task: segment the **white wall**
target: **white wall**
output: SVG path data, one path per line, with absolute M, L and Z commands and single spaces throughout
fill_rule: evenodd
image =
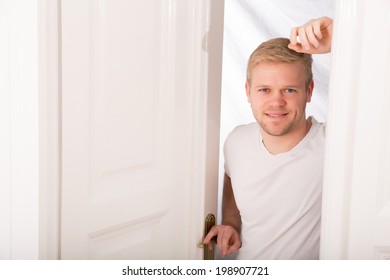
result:
M 25 0 L 0 0 L 0 125 L 1 129 L 0 144 L 0 221 L 1 225 L 0 238 L 0 259 L 38 259 L 38 240 L 39 184 L 38 111 L 38 72 L 37 1 Z

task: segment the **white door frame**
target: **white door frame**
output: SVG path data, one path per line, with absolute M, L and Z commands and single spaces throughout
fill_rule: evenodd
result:
M 60 6 L 61 0 L 38 0 L 37 6 L 38 14 L 39 65 L 40 113 L 39 121 L 40 127 L 39 134 L 40 138 L 39 147 L 40 162 L 39 215 L 40 220 L 39 225 L 40 232 L 39 237 L 39 259 L 60 259 L 60 228 L 61 220 L 60 216 L 61 198 L 61 162 L 61 145 L 60 141 L 61 133 L 61 90 L 60 67 L 61 63 L 60 48 Z
M 0 216 L 2 227 L 0 238 L 0 259 L 38 259 L 39 255 L 39 131 L 39 98 L 38 65 L 38 42 L 37 1 L 23 0 L 5 0 L 0 2 L 0 58 L 1 62 L 0 71 L 0 119 L 2 130 L 0 141 L 1 158 L 0 163 Z
M 390 57 L 390 3 L 386 0 L 366 1 L 352 0 L 339 0 L 335 2 L 336 12 L 332 51 L 333 55 L 330 85 L 329 108 L 327 127 L 327 136 L 325 160 L 324 189 L 320 258 L 325 259 L 390 259 L 390 172 L 390 115 L 388 109 L 390 105 L 390 69 L 389 65 Z

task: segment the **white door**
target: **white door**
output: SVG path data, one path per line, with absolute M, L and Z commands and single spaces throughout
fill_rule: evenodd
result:
M 62 162 L 61 259 L 199 259 L 204 252 L 196 246 L 203 235 L 204 219 L 209 212 L 216 213 L 217 195 L 220 83 L 223 22 L 223 1 L 173 0 L 132 0 L 88 1 L 68 0 L 61 3 L 62 101 Z
M 390 4 L 389 0 L 361 1 L 337 0 L 336 18 L 332 61 L 333 61 L 330 88 L 330 103 L 325 169 L 322 233 L 321 238 L 321 259 L 390 259 L 390 90 Z

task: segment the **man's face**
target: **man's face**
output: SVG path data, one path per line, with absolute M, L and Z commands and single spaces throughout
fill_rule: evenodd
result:
M 306 117 L 305 110 L 307 102 L 310 102 L 314 84 L 312 81 L 307 89 L 305 84 L 306 78 L 304 68 L 301 62 L 289 63 L 280 63 L 264 62 L 257 65 L 252 74 L 252 80 L 251 85 L 246 84 L 246 90 L 248 101 L 251 105 L 254 117 L 261 126 L 264 132 L 273 136 L 284 136 L 306 125 Z

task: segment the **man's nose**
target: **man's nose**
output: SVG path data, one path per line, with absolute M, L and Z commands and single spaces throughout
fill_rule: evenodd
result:
M 281 107 L 286 105 L 286 102 L 284 94 L 282 92 L 276 91 L 271 95 L 271 99 L 270 101 L 272 105 L 273 106 L 277 107 Z

